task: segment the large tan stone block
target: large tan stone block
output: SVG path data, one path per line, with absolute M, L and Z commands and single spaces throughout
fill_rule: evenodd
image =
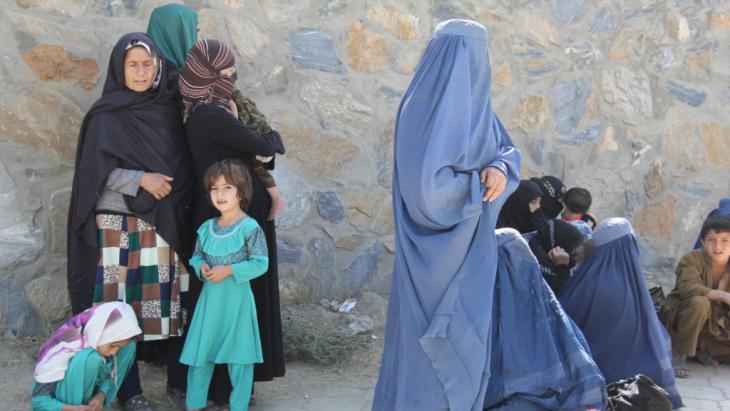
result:
M 700 135 L 705 148 L 710 165 L 725 168 L 730 167 L 730 127 L 725 127 L 719 123 L 711 122 L 700 122 L 699 127 Z
M 647 75 L 642 71 L 633 71 L 625 67 L 621 67 L 616 69 L 607 70 L 602 73 L 602 88 L 604 100 L 624 115 L 623 120 L 636 125 L 646 119 L 653 117 L 653 106 L 651 86 Z
M 76 83 L 85 90 L 89 91 L 94 87 L 98 79 L 99 66 L 94 59 L 78 57 L 67 51 L 62 47 L 57 45 L 41 44 L 25 54 L 24 59 L 26 63 L 40 80 L 76 80 Z
M 226 27 L 227 27 L 234 46 L 239 55 L 249 60 L 260 55 L 263 50 L 269 45 L 269 38 L 253 20 L 248 18 L 237 17 L 226 18 Z
M 671 240 L 673 231 L 676 209 L 676 199 L 670 195 L 665 200 L 648 205 L 637 214 L 633 219 L 633 226 L 640 234 L 657 239 L 667 240 Z
M 661 141 L 661 153 L 667 160 L 667 165 L 669 169 L 675 169 L 679 173 L 699 171 L 704 167 L 705 157 L 698 134 L 696 125 L 690 117 L 681 109 L 673 106 L 667 113 L 664 120 L 664 130 Z
M 370 121 L 374 111 L 368 106 L 356 100 L 350 91 L 345 87 L 332 83 L 327 83 L 318 81 L 314 81 L 304 85 L 301 90 L 299 96 L 319 118 L 321 123 L 327 128 L 334 126 L 339 126 L 347 130 L 354 132 L 364 129 Z
M 381 3 L 368 9 L 367 14 L 368 18 L 379 24 L 395 37 L 401 40 L 410 40 L 416 36 L 418 25 L 418 18 L 414 15 L 385 3 Z
M 518 104 L 517 111 L 518 123 L 520 127 L 525 131 L 533 129 L 543 124 L 547 120 L 548 114 L 548 108 L 542 96 L 529 95 Z
M 544 17 L 525 11 L 519 12 L 517 17 L 518 25 L 525 30 L 528 37 L 543 47 L 547 48 L 558 44 L 558 36 L 555 27 Z
M 348 38 L 347 47 L 349 54 L 348 65 L 356 70 L 364 72 L 373 72 L 379 70 L 385 63 L 388 59 L 388 55 L 385 41 L 382 35 L 365 28 L 360 21 L 351 24 L 348 29 Z

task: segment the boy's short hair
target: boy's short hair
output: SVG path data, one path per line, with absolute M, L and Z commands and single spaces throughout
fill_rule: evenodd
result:
M 241 209 L 247 212 L 252 196 L 252 182 L 250 174 L 245 166 L 241 161 L 233 159 L 225 159 L 212 164 L 207 170 L 203 179 L 203 184 L 207 192 L 209 192 L 217 179 L 222 176 L 229 184 L 234 185 L 237 189 Z M 208 199 L 210 202 L 210 195 Z
M 590 192 L 583 188 L 575 187 L 567 190 L 563 198 L 563 202 L 566 208 L 570 211 L 577 214 L 584 214 L 588 212 L 592 202 L 592 198 Z
M 714 216 L 706 219 L 702 226 L 700 236 L 703 241 L 710 230 L 714 231 L 717 233 L 723 233 L 725 232 L 730 233 L 730 216 L 722 215 Z

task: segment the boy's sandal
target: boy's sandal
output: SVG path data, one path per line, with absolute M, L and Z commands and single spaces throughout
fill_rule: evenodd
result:
M 695 357 L 702 365 L 709 366 L 717 366 L 720 364 L 719 363 L 712 355 L 705 351 L 701 351 L 699 349 L 696 353 Z
M 676 378 L 689 378 L 690 376 L 689 369 L 687 365 L 686 360 L 682 359 L 683 360 L 679 360 L 672 358 L 672 367 Z

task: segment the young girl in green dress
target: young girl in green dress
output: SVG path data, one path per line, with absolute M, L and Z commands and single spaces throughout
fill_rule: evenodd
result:
M 207 394 L 215 364 L 227 364 L 233 388 L 229 403 L 232 411 L 247 410 L 253 382 L 253 364 L 263 362 L 254 298 L 249 281 L 265 273 L 268 268 L 267 249 L 264 234 L 256 221 L 245 213 L 251 198 L 251 178 L 243 164 L 235 160 L 227 159 L 213 164 L 206 172 L 203 183 L 210 194 L 210 201 L 220 213 L 220 217 L 207 220 L 200 227 L 194 253 L 189 263 L 204 285 L 193 316 L 181 357 L 180 362 L 189 365 L 186 403 L 186 407 L 191 410 L 204 408 L 207 404 Z
M 132 338 L 142 333 L 133 309 L 130 305 L 122 302 L 109 302 L 94 306 L 80 313 L 62 325 L 41 348 L 34 372 L 34 382 L 31 394 L 31 404 L 34 411 L 98 411 L 105 407 L 109 407 L 128 371 L 135 356 L 135 343 Z

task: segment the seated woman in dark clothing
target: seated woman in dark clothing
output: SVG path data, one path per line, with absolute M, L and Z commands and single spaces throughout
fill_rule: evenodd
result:
M 581 329 L 589 345 L 593 357 L 609 383 L 632 377 L 640 373 L 649 377 L 669 394 L 669 398 L 675 408 L 682 406 L 682 401 L 675 385 L 675 378 L 671 364 L 671 349 L 669 337 L 656 314 L 642 271 L 638 248 L 632 227 L 625 218 L 609 218 L 598 224 L 592 238 L 593 248 L 575 269 L 573 274 L 557 296 L 565 311 Z
M 260 177 L 254 170 L 253 159 L 257 156 L 269 157 L 285 151 L 280 135 L 275 130 L 265 134 L 257 133 L 237 119 L 229 104 L 236 79 L 234 53 L 228 44 L 215 40 L 200 40 L 191 48 L 179 77 L 179 88 L 185 107 L 184 119 L 187 137 L 195 171 L 193 225 L 197 226 L 217 215 L 217 211 L 208 199 L 209 195 L 204 189 L 202 181 L 208 167 L 218 161 L 230 158 L 240 160 L 252 177 L 252 196 L 247 213 L 257 222 L 264 232 L 269 256 L 269 265 L 266 273 L 251 281 L 251 287 L 255 298 L 263 361 L 254 367 L 254 381 L 268 381 L 285 373 L 279 301 L 278 270 L 276 251 L 276 234 L 274 221 L 267 220 L 272 204 L 271 199 Z M 227 399 L 231 391 L 227 370 L 219 367 L 215 371 L 214 380 L 219 382 L 211 386 L 212 395 L 221 402 Z M 203 284 L 193 275 L 190 282 L 191 301 L 197 301 Z M 273 168 L 273 160 L 268 165 Z
M 555 219 L 551 219 L 538 224 L 536 233 L 529 241 L 530 248 L 538 261 L 543 278 L 555 293 L 559 293 L 563 285 L 570 277 L 572 269 L 575 265 L 585 240 L 579 229 L 569 223 Z
M 510 195 L 502 208 L 498 217 L 496 228 L 514 228 L 522 234 L 535 231 L 539 222 L 544 221 L 544 217 L 541 211 L 541 200 L 543 196 L 543 192 L 537 183 L 529 180 L 520 180 L 519 186 L 515 192 Z
M 557 218 L 563 209 L 563 205 L 562 201 L 563 197 L 566 192 L 566 188 L 562 181 L 556 177 L 552 176 L 544 176 L 542 177 L 534 177 L 529 180 L 536 183 L 540 188 L 543 194 L 541 204 L 542 213 L 547 219 Z

